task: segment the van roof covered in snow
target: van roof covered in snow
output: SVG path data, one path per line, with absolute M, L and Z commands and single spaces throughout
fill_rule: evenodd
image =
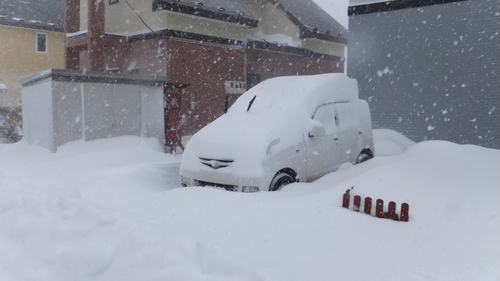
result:
M 276 110 L 282 110 L 288 108 L 305 109 L 311 116 L 319 105 L 327 103 L 340 102 L 344 102 L 359 99 L 357 80 L 348 78 L 345 74 L 337 73 L 326 74 L 307 76 L 280 77 L 267 80 L 257 85 L 241 96 L 230 109 L 229 114 L 233 111 L 246 111 L 258 114 L 267 115 L 273 115 Z

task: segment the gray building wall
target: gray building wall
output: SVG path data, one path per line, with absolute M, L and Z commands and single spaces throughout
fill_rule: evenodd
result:
M 399 131 L 414 141 L 433 140 L 446 140 L 462 144 L 473 144 L 500 149 L 500 0 L 470 0 L 444 4 L 349 16 L 349 43 L 347 61 L 347 72 L 349 76 L 358 80 L 360 88 L 360 97 L 369 101 L 371 109 L 374 128 L 385 128 Z

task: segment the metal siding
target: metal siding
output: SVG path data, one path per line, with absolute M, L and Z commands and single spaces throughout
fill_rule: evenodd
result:
M 350 77 L 358 79 L 361 97 L 369 101 L 371 109 L 374 128 L 387 128 L 399 131 L 415 141 L 430 140 L 446 140 L 458 143 L 467 143 L 500 149 L 500 0 L 470 0 L 460 2 L 385 12 L 352 16 L 349 23 L 350 29 L 347 65 L 347 72 Z

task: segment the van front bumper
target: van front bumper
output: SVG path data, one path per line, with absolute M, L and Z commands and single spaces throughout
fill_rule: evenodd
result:
M 222 188 L 229 191 L 240 192 L 244 192 L 248 193 L 257 192 L 261 189 L 257 186 L 234 185 L 232 185 L 209 182 L 198 180 L 193 179 L 181 176 L 180 179 L 181 185 L 185 187 L 190 186 L 206 186 Z

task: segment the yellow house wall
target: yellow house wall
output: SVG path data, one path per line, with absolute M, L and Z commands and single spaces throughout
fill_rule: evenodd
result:
M 83 31 L 88 30 L 88 0 L 80 0 L 80 31 Z
M 36 30 L 14 27 L 0 25 L 0 82 L 6 85 L 8 89 L 6 98 L 7 106 L 14 107 L 20 106 L 21 94 L 21 87 L 18 80 L 26 77 L 51 68 L 64 68 L 64 33 L 48 32 Z M 47 53 L 36 53 L 36 33 L 46 33 L 48 38 L 47 43 Z

